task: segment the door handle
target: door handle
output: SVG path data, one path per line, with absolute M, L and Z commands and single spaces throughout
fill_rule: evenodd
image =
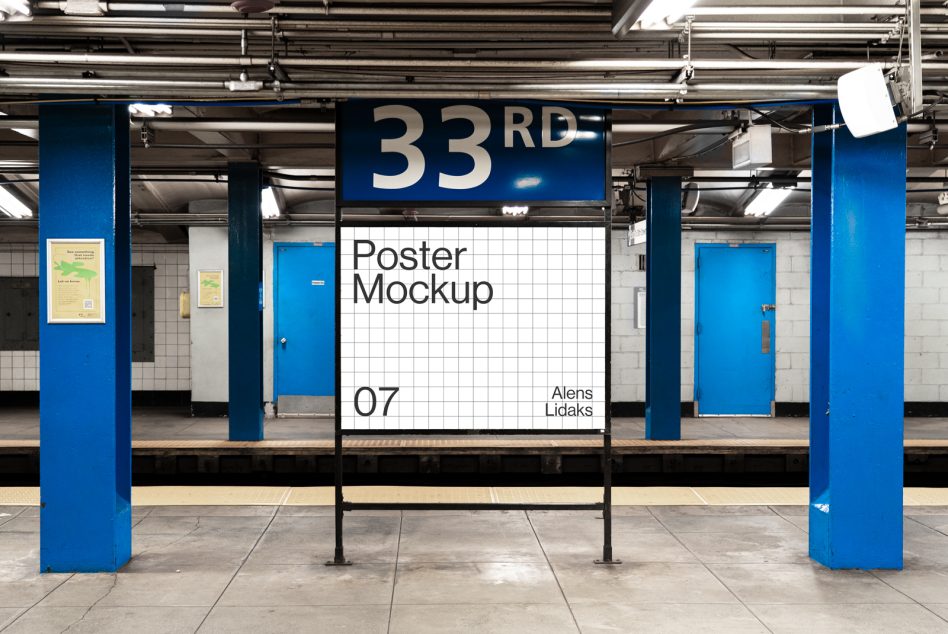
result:
M 769 354 L 770 350 L 770 320 L 764 319 L 761 323 L 761 354 Z
M 773 304 L 763 304 L 762 303 L 761 308 L 762 313 L 766 313 L 768 311 L 775 311 L 777 305 Z
M 280 342 L 282 345 L 286 345 L 287 341 L 287 339 L 288 338 L 284 337 L 280 339 Z

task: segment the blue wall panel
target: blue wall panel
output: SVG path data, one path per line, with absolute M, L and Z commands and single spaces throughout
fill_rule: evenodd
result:
M 811 341 L 810 556 L 831 568 L 902 568 L 903 403 L 904 397 L 904 306 L 906 171 L 906 129 L 904 124 L 894 130 L 857 140 L 845 128 L 813 135 L 813 161 Z M 843 121 L 835 106 L 817 106 L 814 117 L 816 125 Z
M 40 105 L 40 384 L 41 503 L 40 554 L 41 570 L 48 572 L 112 572 L 128 561 L 131 551 L 131 316 L 130 217 L 128 112 L 125 106 L 87 105 Z M 106 324 L 47 324 L 46 240 L 53 238 L 104 238 Z

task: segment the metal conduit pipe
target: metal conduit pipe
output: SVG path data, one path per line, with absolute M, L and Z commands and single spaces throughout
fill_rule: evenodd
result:
M 471 89 L 461 91 L 431 90 L 398 91 L 365 89 L 344 93 L 326 90 L 296 90 L 277 93 L 273 91 L 243 92 L 236 93 L 225 90 L 190 89 L 189 98 L 193 100 L 203 99 L 208 100 L 234 99 L 243 100 L 272 100 L 277 95 L 286 99 L 338 99 L 343 97 L 374 99 L 427 99 L 506 100 L 528 99 L 547 100 L 588 100 L 621 102 L 628 101 L 637 103 L 648 102 L 658 108 L 669 103 L 659 95 L 630 92 L 596 92 L 564 91 L 560 92 L 522 91 L 486 91 Z M 160 88 L 140 89 L 136 91 L 106 86 L 4 86 L 8 95 L 37 95 L 54 88 L 63 94 L 86 96 L 91 90 L 100 95 L 126 100 L 172 100 L 181 98 L 180 89 Z M 808 92 L 780 92 L 780 98 L 793 99 L 827 99 L 827 92 L 812 91 Z M 701 94 L 702 98 L 733 104 L 733 95 L 725 93 Z M 774 93 L 751 93 L 741 98 L 752 101 L 774 99 Z
M 334 31 L 278 30 L 278 36 L 293 39 L 296 43 L 314 41 L 384 41 L 388 43 L 401 42 L 446 42 L 490 40 L 491 46 L 496 47 L 512 42 L 584 42 L 595 43 L 601 48 L 621 48 L 621 42 L 603 42 L 595 40 L 590 36 L 604 36 L 598 33 L 588 34 L 574 32 L 507 32 L 489 33 L 485 32 L 417 31 Z M 65 34 L 79 36 L 173 37 L 178 38 L 238 38 L 242 30 L 184 29 L 110 27 L 70 27 L 66 30 L 60 27 L 46 26 L 16 29 L 16 34 L 47 35 L 62 39 Z M 890 36 L 889 32 L 864 31 L 803 33 L 776 29 L 772 31 L 702 31 L 691 34 L 694 40 L 710 41 L 727 40 L 757 40 L 837 42 L 875 40 Z M 945 32 L 924 32 L 926 41 L 943 40 L 946 36 Z M 674 40 L 680 36 L 676 31 L 662 31 L 655 36 L 659 39 Z M 270 39 L 271 31 L 249 31 L 248 38 Z
M 479 16 L 508 17 L 611 18 L 611 8 L 594 9 L 552 8 L 441 7 L 433 8 L 413 6 L 394 7 L 376 6 L 367 7 L 324 5 L 313 6 L 278 5 L 266 13 L 284 15 L 299 15 L 354 16 L 405 15 L 431 17 L 462 17 Z M 894 6 L 863 5 L 847 6 L 843 5 L 805 6 L 796 5 L 774 6 L 698 6 L 690 7 L 686 14 L 694 16 L 756 16 L 767 15 L 850 16 L 861 15 L 884 16 L 904 16 L 904 7 Z M 157 13 L 236 13 L 228 4 L 141 3 L 119 2 L 98 2 L 99 9 L 104 12 L 132 13 L 136 12 Z M 35 9 L 65 12 L 66 0 L 41 0 L 35 3 Z M 944 16 L 944 8 L 926 7 L 921 10 L 921 15 Z
M 27 22 L 0 22 L 0 32 L 28 31 L 31 27 L 54 26 L 58 29 L 93 26 L 121 28 L 144 28 L 234 30 L 246 29 L 249 33 L 269 37 L 271 33 L 270 21 L 266 19 L 247 18 L 235 13 L 234 17 L 200 18 L 196 17 L 178 18 L 164 17 L 90 16 L 40 15 Z M 430 21 L 331 20 L 308 18 L 286 18 L 279 21 L 278 34 L 293 30 L 301 32 L 376 30 L 395 31 L 407 30 L 418 31 L 480 31 L 484 32 L 513 31 L 524 31 L 523 22 L 483 21 L 434 22 Z M 530 22 L 531 29 L 543 32 L 553 31 L 576 32 L 576 25 L 564 22 Z M 609 23 L 584 23 L 584 32 L 595 32 L 610 33 Z
M 766 6 L 757 5 L 741 6 L 707 6 L 699 4 L 688 9 L 687 15 L 696 16 L 764 16 L 778 15 L 837 16 L 869 15 L 884 16 L 902 16 L 906 13 L 904 6 L 857 5 L 850 6 L 842 5 L 808 6 L 804 5 Z M 922 9 L 921 15 L 944 16 L 944 8 L 927 7 Z
M 456 17 L 461 18 L 474 16 L 532 18 L 542 17 L 559 18 L 607 18 L 611 16 L 611 9 L 533 8 L 506 8 L 484 7 L 442 8 L 376 6 L 370 7 L 336 6 L 322 5 L 314 6 L 279 5 L 265 13 L 283 15 L 326 15 L 357 16 L 404 15 L 422 17 Z M 233 15 L 237 13 L 229 4 L 141 3 L 119 2 L 99 2 L 98 6 L 101 12 L 112 13 L 224 13 Z M 66 12 L 66 0 L 41 0 L 35 3 L 35 9 Z
M 280 57 L 279 62 L 283 67 L 366 68 L 431 68 L 560 70 L 598 70 L 604 72 L 626 70 L 679 70 L 687 63 L 681 60 L 659 59 L 542 60 L 456 59 L 417 59 Z M 270 58 L 261 56 L 195 56 L 65 53 L 31 53 L 2 51 L 0 55 L 0 62 L 11 63 L 102 65 L 140 65 L 253 67 L 266 65 Z M 864 67 L 871 63 L 860 61 L 764 60 L 734 60 L 706 59 L 686 62 L 697 70 L 796 70 L 814 72 L 828 72 L 847 71 Z M 930 62 L 922 65 L 925 69 L 948 70 L 948 63 Z
M 578 37 L 609 33 L 608 24 L 590 24 L 578 35 L 574 24 L 552 22 L 533 24 L 528 32 L 524 30 L 522 22 L 428 22 L 305 20 L 283 20 L 277 33 L 282 36 L 298 38 L 316 34 L 362 35 L 383 33 L 406 37 L 404 33 L 414 33 L 413 37 L 429 39 L 462 33 L 479 33 L 496 37 L 502 34 L 515 34 L 521 37 L 541 39 L 559 33 Z M 121 33 L 131 35 L 195 35 L 232 37 L 244 29 L 250 37 L 271 38 L 271 29 L 268 21 L 251 19 L 247 20 L 147 18 L 47 16 L 38 16 L 29 22 L 0 23 L 0 32 L 19 33 L 49 32 L 59 34 Z M 705 38 L 739 32 L 766 33 L 768 38 L 799 37 L 788 32 L 799 31 L 833 38 L 844 33 L 858 33 L 870 37 L 891 32 L 897 26 L 891 22 L 868 22 L 848 23 L 826 22 L 693 22 L 692 37 Z M 946 30 L 943 23 L 926 22 L 921 25 L 923 34 L 933 34 Z M 678 30 L 650 31 L 652 38 L 678 37 Z M 89 31 L 93 27 L 98 27 L 99 31 Z
M 334 133 L 335 123 L 310 121 L 292 122 L 258 120 L 178 118 L 132 118 L 129 125 L 136 130 L 144 124 L 153 130 L 178 131 L 255 132 L 273 132 Z M 671 131 L 691 125 L 696 121 L 677 121 L 671 122 L 650 121 L 646 122 L 617 122 L 612 125 L 613 134 L 649 134 Z M 0 117 L 0 129 L 38 129 L 38 119 L 34 117 Z M 697 123 L 709 123 L 708 127 L 689 129 L 683 132 L 690 135 L 699 134 L 721 134 L 730 132 L 736 127 L 736 123 L 722 120 L 718 126 L 712 121 L 701 121 Z M 917 123 L 908 125 L 908 133 L 924 132 L 931 127 L 926 123 Z M 948 130 L 948 121 L 936 121 L 935 125 L 940 130 Z M 778 127 L 775 132 L 782 132 Z

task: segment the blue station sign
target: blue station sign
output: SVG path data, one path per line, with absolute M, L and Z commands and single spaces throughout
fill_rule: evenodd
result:
M 351 100 L 338 104 L 337 123 L 339 203 L 351 206 L 361 204 L 468 204 L 545 203 L 606 204 L 608 191 L 607 110 L 571 106 L 493 102 L 477 102 Z

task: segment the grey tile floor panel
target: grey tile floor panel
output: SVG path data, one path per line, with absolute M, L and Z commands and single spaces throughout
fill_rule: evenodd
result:
M 901 571 L 829 571 L 806 558 L 806 507 L 620 507 L 615 517 L 614 548 L 623 565 L 599 567 L 591 561 L 600 555 L 601 521 L 591 512 L 359 512 L 347 518 L 347 554 L 355 564 L 347 567 L 325 567 L 333 547 L 332 519 L 325 507 L 165 507 L 134 509 L 133 559 L 119 574 L 39 574 L 36 514 L 34 508 L 0 507 L 0 629 L 3 633 L 82 632 L 244 632 L 253 633 L 332 632 L 422 634 L 429 632 L 591 633 L 620 632 L 948 632 L 948 508 L 908 508 L 905 522 L 906 568 Z
M 688 439 L 764 438 L 771 439 L 804 439 L 808 437 L 809 420 L 805 417 L 762 418 L 756 417 L 712 417 L 708 418 L 683 418 L 682 423 L 682 437 Z M 138 440 L 221 440 L 227 438 L 228 418 L 192 418 L 186 408 L 148 408 L 136 408 L 133 412 L 133 439 Z M 265 420 L 265 438 L 275 440 L 330 440 L 333 436 L 333 420 L 325 418 L 277 418 Z M 23 440 L 35 440 L 39 438 L 39 408 L 9 407 L 0 409 L 0 439 Z M 905 423 L 905 437 L 919 439 L 948 439 L 948 418 L 906 418 Z M 613 430 L 616 438 L 640 439 L 644 437 L 644 418 L 613 418 Z M 427 438 L 446 438 L 446 436 L 430 436 Z

